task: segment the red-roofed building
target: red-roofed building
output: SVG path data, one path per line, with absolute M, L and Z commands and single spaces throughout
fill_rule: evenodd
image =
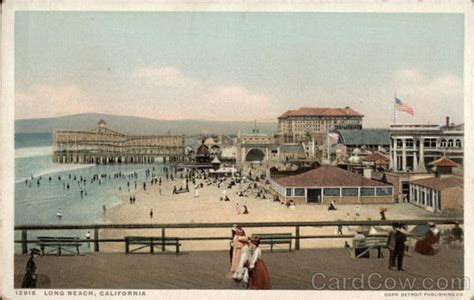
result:
M 280 199 L 287 201 L 292 200 L 296 203 L 309 203 L 328 204 L 334 200 L 339 204 L 354 204 L 393 203 L 393 189 L 390 184 L 369 179 L 334 166 L 324 165 L 316 169 L 292 176 L 271 179 L 271 187 Z
M 278 117 L 278 122 L 279 134 L 284 137 L 284 142 L 299 142 L 309 135 L 318 133 L 321 134 L 336 129 L 362 129 L 362 123 L 363 115 L 349 107 L 341 108 L 328 108 L 302 107 L 296 110 L 290 110 Z
M 464 185 L 462 177 L 454 176 L 448 177 L 437 177 L 415 180 L 410 182 L 410 191 L 411 197 L 410 202 L 414 204 L 435 212 L 440 212 L 448 210 L 457 211 L 462 211 L 463 207 L 464 194 L 463 187 Z

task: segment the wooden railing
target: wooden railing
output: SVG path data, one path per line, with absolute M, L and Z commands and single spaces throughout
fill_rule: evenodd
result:
M 115 239 L 100 239 L 99 230 L 110 229 L 114 230 L 137 229 L 161 229 L 161 236 L 166 237 L 166 229 L 226 228 L 230 228 L 234 223 L 165 223 L 161 224 L 158 223 L 154 224 L 106 224 L 84 225 L 77 224 L 51 225 L 17 225 L 14 229 L 21 232 L 21 239 L 13 242 L 21 244 L 23 254 L 28 253 L 28 244 L 40 242 L 37 240 L 28 240 L 28 231 L 39 231 L 60 230 L 64 231 L 71 230 L 93 230 L 94 233 L 91 239 L 78 239 L 76 242 L 93 243 L 95 252 L 99 252 L 101 243 L 125 242 L 125 238 Z M 406 225 L 423 225 L 432 222 L 439 225 L 452 224 L 456 222 L 463 223 L 463 218 L 433 218 L 431 219 L 388 220 L 335 221 L 301 222 L 254 222 L 238 223 L 244 228 L 293 227 L 295 234 L 290 238 L 295 240 L 295 250 L 300 250 L 300 239 L 350 238 L 354 235 L 300 235 L 300 227 L 326 227 L 349 226 L 391 226 L 394 221 Z M 229 240 L 230 236 L 209 236 L 205 237 L 179 237 L 179 241 L 219 240 Z M 376 236 L 387 236 L 381 234 Z

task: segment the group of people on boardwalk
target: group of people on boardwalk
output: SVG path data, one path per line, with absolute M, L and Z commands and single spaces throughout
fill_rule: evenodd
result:
M 230 248 L 229 252 L 230 256 L 230 271 L 232 279 L 237 282 L 242 282 L 244 286 L 249 289 L 270 289 L 272 288 L 267 268 L 263 260 L 260 245 L 260 239 L 256 237 L 248 238 L 244 230 L 238 225 L 234 224 L 231 230 L 232 234 L 232 239 L 230 243 Z
M 415 244 L 414 251 L 421 255 L 436 255 L 440 248 L 441 233 L 434 223 L 429 223 L 426 225 L 420 225 L 414 228 L 412 232 L 408 233 L 408 227 L 398 222 L 392 222 L 392 228 L 388 233 L 388 237 L 386 245 L 389 251 L 389 258 L 388 269 L 393 270 L 404 271 L 403 264 L 405 253 L 408 249 L 407 238 L 409 234 L 417 240 Z M 368 246 L 367 240 L 362 227 L 358 227 L 353 238 L 353 243 L 354 253 L 356 257 L 369 257 Z M 458 222 L 455 222 L 454 226 L 446 236 L 447 242 L 462 245 L 463 241 L 463 231 Z M 373 226 L 370 228 L 369 235 L 378 233 Z M 342 234 L 342 226 L 338 226 L 337 234 Z M 346 241 L 345 246 L 350 247 Z M 420 232 L 417 228 L 421 230 Z

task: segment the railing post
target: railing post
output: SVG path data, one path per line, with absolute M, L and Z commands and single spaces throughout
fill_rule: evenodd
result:
M 94 228 L 94 252 L 99 252 L 99 230 L 96 226 L 96 228 Z
M 162 240 L 162 252 L 165 252 L 165 230 L 164 226 L 161 230 Z
M 295 250 L 300 250 L 300 226 L 296 226 L 295 231 Z
M 23 254 L 27 254 L 28 253 L 27 240 L 27 231 L 26 229 L 22 229 L 21 233 L 22 245 L 22 252 Z

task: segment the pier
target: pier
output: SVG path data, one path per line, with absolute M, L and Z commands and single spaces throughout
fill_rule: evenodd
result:
M 97 124 L 97 128 L 90 131 L 57 131 L 54 133 L 53 142 L 54 151 L 53 156 L 53 162 L 58 163 L 81 164 L 148 164 L 160 161 L 167 162 L 176 162 L 184 160 L 184 135 L 141 135 L 131 136 L 123 134 L 107 128 L 106 122 L 102 120 Z

